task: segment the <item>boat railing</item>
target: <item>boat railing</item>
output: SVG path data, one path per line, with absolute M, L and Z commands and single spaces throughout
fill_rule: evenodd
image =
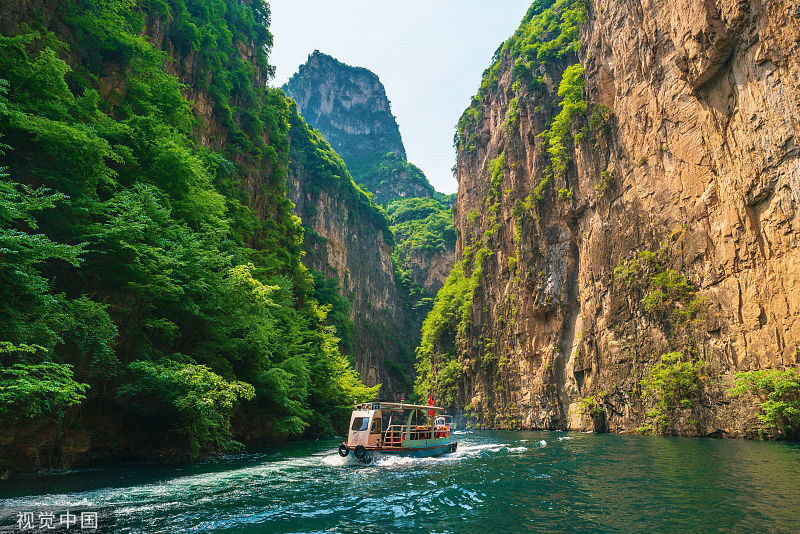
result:
M 390 425 L 384 433 L 383 440 L 383 446 L 390 447 L 400 447 L 408 429 L 408 425 Z
M 386 447 L 401 447 L 403 440 L 408 433 L 409 425 L 390 425 L 383 434 L 382 445 Z M 436 426 L 432 436 L 432 434 L 430 426 L 419 426 L 411 425 L 410 439 L 414 440 L 427 439 L 434 437 L 447 437 L 450 433 L 449 429 L 445 426 Z

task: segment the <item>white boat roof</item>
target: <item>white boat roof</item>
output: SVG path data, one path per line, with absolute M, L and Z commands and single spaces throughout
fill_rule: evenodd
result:
M 354 409 L 367 410 L 375 410 L 379 409 L 398 410 L 415 409 L 439 411 L 444 411 L 444 408 L 435 406 L 389 402 L 382 402 L 376 401 L 376 402 L 356 404 Z

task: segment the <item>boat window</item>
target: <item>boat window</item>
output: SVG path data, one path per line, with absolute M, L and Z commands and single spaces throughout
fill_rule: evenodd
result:
M 369 417 L 357 417 L 353 419 L 353 424 L 350 430 L 357 431 L 363 431 L 369 428 Z
M 371 430 L 371 434 L 380 434 L 381 432 L 381 418 L 374 418 L 373 421 Z

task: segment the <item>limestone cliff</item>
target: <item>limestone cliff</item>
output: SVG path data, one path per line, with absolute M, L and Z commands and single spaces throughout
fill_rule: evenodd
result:
M 306 252 L 303 262 L 309 267 L 339 281 L 342 293 L 352 303 L 349 312 L 353 324 L 352 353 L 356 368 L 366 385 L 383 384 L 380 394 L 382 399 L 397 400 L 409 391 L 414 348 L 418 340 L 418 320 L 410 312 L 411 302 L 396 278 L 392 259 L 393 237 L 386 216 L 352 180 L 343 162 L 319 134 L 307 128 L 302 118 L 294 112 L 290 121 L 290 166 L 287 178 L 287 195 L 295 205 L 295 212 L 301 219 L 306 230 L 303 247 Z
M 461 306 L 457 319 L 429 325 L 422 382 L 457 407 L 466 407 L 480 425 L 516 428 L 605 428 L 627 432 L 652 423 L 653 403 L 641 381 L 657 368 L 662 354 L 679 351 L 686 360 L 703 364 L 696 396 L 678 408 L 662 431 L 690 435 L 746 435 L 756 409 L 749 400 L 726 395 L 737 371 L 797 366 L 800 343 L 800 252 L 799 246 L 800 157 L 797 134 L 800 123 L 800 2 L 725 1 L 623 2 L 535 1 L 518 32 L 499 51 L 474 102 L 459 124 L 458 195 L 455 219 L 459 263 L 436 303 L 441 310 Z M 581 411 L 580 398 L 597 403 L 594 422 Z
M 337 153 L 341 155 L 356 182 L 363 185 L 374 194 L 377 202 L 382 205 L 398 198 L 431 197 L 434 191 L 421 170 L 406 161 L 406 154 L 399 130 L 383 85 L 376 74 L 366 69 L 343 64 L 331 56 L 315 51 L 284 87 L 284 91 L 297 102 L 299 112 L 311 125 L 319 130 Z
M 416 283 L 434 294 L 442 287 L 455 261 L 455 249 L 448 246 L 446 246 L 441 249 L 419 249 L 411 250 L 404 259 L 404 263 L 411 272 L 412 280 Z

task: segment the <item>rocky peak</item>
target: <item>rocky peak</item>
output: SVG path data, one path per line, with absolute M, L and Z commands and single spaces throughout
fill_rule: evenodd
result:
M 301 115 L 315 127 L 320 130 L 333 147 L 347 162 L 375 152 L 385 153 L 394 152 L 406 157 L 404 146 L 383 85 L 376 74 L 364 68 L 349 66 L 318 50 L 310 54 L 307 61 L 284 87 L 285 92 L 296 101 Z
M 420 169 L 406 161 L 406 154 L 397 122 L 391 111 L 391 105 L 383 85 L 376 74 L 364 68 L 349 66 L 324 53 L 315 50 L 282 89 L 297 102 L 298 111 L 312 126 L 319 130 L 332 147 L 343 159 L 356 182 L 363 185 L 374 194 L 377 202 L 383 205 L 396 198 L 431 197 L 434 191 Z

